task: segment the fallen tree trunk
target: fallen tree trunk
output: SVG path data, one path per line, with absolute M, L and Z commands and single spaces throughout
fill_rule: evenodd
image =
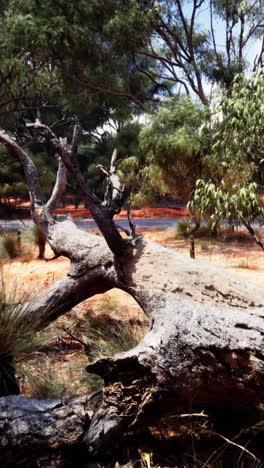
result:
M 88 397 L 68 398 L 49 400 L 39 400 L 18 396 L 0 397 L 0 462 L 1 466 L 27 466 L 38 467 L 81 466 L 77 463 L 81 460 L 80 442 L 85 431 L 89 426 L 90 419 Z
M 110 358 L 101 360 L 88 367 L 88 371 L 98 374 L 105 379 L 104 399 L 100 408 L 93 418 L 85 440 L 89 450 L 94 453 L 103 453 L 115 444 L 125 432 L 141 430 L 151 424 L 157 423 L 161 417 L 168 414 L 172 415 L 183 409 L 204 408 L 230 401 L 264 403 L 264 308 L 248 310 L 234 309 L 229 307 L 206 305 L 192 301 L 177 300 L 173 294 L 150 294 L 146 292 L 139 295 L 151 320 L 151 328 L 138 346 L 130 351 Z

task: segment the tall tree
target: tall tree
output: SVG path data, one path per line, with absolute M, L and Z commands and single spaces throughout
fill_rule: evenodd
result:
M 208 105 L 209 99 L 205 87 L 206 83 L 220 83 L 225 89 L 229 89 L 236 74 L 248 68 L 255 69 L 263 64 L 264 46 L 263 39 L 264 18 L 262 1 L 256 0 L 250 0 L 243 2 L 239 2 L 231 0 L 224 1 L 212 0 L 193 0 L 189 2 L 182 0 L 164 0 L 156 1 L 148 0 L 147 5 L 153 12 L 152 28 L 148 48 L 134 48 L 135 60 L 139 57 L 151 57 L 160 65 L 154 70 L 150 70 L 149 74 L 154 79 L 161 79 L 168 80 L 173 84 L 172 95 L 178 95 L 179 89 L 183 93 L 195 93 L 204 105 Z M 262 42 L 253 63 L 249 64 L 247 57 L 249 46 L 258 39 Z
M 133 202 L 139 204 L 152 202 L 158 197 L 170 194 L 183 200 L 187 203 L 194 188 L 196 179 L 201 176 L 204 167 L 198 132 L 204 113 L 200 107 L 194 104 L 190 98 L 180 98 L 176 101 L 172 98 L 164 102 L 155 115 L 151 116 L 142 128 L 139 135 L 139 147 L 136 157 L 128 158 L 121 165 L 126 182 L 131 184 Z
M 263 70 L 248 77 L 243 74 L 238 75 L 235 79 L 229 96 L 224 98 L 222 105 L 203 128 L 202 138 L 206 151 L 206 157 L 210 170 L 206 176 L 196 182 L 196 188 L 191 204 L 192 208 L 210 216 L 212 222 L 216 223 L 225 219 L 234 224 L 244 224 L 260 246 L 264 248 L 252 225 L 257 219 L 262 225 L 264 221 L 264 214 L 260 198 L 263 188 L 263 158 L 264 152 L 263 139 L 264 117 L 263 99 L 264 85 L 264 76 Z

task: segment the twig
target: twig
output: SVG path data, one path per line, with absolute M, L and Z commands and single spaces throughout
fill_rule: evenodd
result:
M 201 413 L 193 413 L 176 415 L 173 417 L 180 418 L 186 418 L 197 417 L 208 418 L 209 416 L 202 411 Z
M 211 434 L 219 437 L 224 440 L 227 444 L 234 446 L 241 450 L 242 452 L 246 453 L 256 461 L 258 462 L 260 461 L 254 454 L 244 447 L 239 444 L 236 443 L 220 434 L 216 432 L 212 431 L 207 431 Z M 216 452 L 218 451 L 216 450 L 208 459 L 202 467 L 202 468 L 206 468 Z
M 127 209 L 127 215 L 129 223 L 130 230 L 131 232 L 131 236 L 133 240 L 136 236 L 136 225 L 132 222 L 131 213 L 131 209 L 130 205 Z

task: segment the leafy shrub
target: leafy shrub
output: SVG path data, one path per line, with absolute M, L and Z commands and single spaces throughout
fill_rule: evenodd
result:
M 192 234 L 192 229 L 194 226 L 192 220 L 189 218 L 181 218 L 183 219 L 179 220 L 175 227 L 175 237 L 186 239 Z M 194 236 L 197 237 L 211 237 L 216 234 L 213 232 L 211 227 L 209 223 L 204 223 L 195 231 Z
M 234 227 L 227 223 L 223 223 L 218 225 L 213 228 L 209 220 L 208 222 L 204 223 L 195 231 L 194 236 L 197 238 L 201 237 L 212 238 L 223 238 L 225 241 L 229 234 L 233 233 Z M 175 227 L 175 237 L 186 239 L 190 236 L 192 227 L 193 227 L 192 220 L 189 218 L 184 218 L 179 220 Z

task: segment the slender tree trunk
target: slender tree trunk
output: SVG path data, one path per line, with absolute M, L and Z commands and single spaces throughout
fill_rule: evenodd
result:
M 195 259 L 195 240 L 193 235 L 191 235 L 190 238 L 190 258 Z
M 38 245 L 39 252 L 38 259 L 44 259 L 45 255 L 45 243 L 46 245 L 45 241 L 43 242 L 39 242 Z
M 263 250 L 264 250 L 264 245 L 261 241 L 256 232 L 249 223 L 248 223 L 244 220 L 243 222 L 245 226 L 250 234 L 254 239 L 257 245 Z

